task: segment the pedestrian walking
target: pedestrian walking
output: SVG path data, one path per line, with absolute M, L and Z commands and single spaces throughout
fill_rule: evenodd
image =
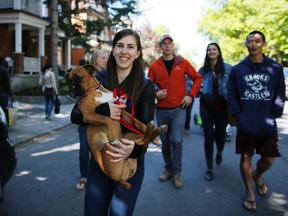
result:
M 214 177 L 213 169 L 214 143 L 216 143 L 217 151 L 215 161 L 217 165 L 221 165 L 222 161 L 224 147 L 226 140 L 227 114 L 227 85 L 232 66 L 224 62 L 219 44 L 212 42 L 214 43 L 209 43 L 206 49 L 206 54 L 203 67 L 198 70 L 202 77 L 202 87 L 200 93 L 200 114 L 202 122 L 202 126 L 204 134 L 204 148 L 207 170 L 205 174 L 205 179 L 208 181 L 212 181 Z
M 156 112 L 157 124 L 162 125 L 166 124 L 168 127 L 168 132 L 160 136 L 162 143 L 162 153 L 165 164 L 165 169 L 163 173 L 160 177 L 160 181 L 163 182 L 173 177 L 173 184 L 178 189 L 182 188 L 183 184 L 181 172 L 182 172 L 182 160 L 183 144 L 184 128 L 186 113 L 186 107 L 190 105 L 196 96 L 201 85 L 202 79 L 200 75 L 190 63 L 186 59 L 179 55 L 174 54 L 174 43 L 172 37 L 166 34 L 161 37 L 159 43 L 163 55 L 151 64 L 149 68 L 148 75 L 155 84 L 156 88 L 157 107 Z M 185 73 L 193 81 L 193 85 L 187 95 L 185 94 L 186 88 Z
M 9 97 L 11 97 L 11 91 L 10 76 L 8 71 L 3 65 L 3 59 L 4 58 L 0 57 L 0 105 L 3 111 L 5 111 L 7 108 L 9 100 Z
M 95 66 L 95 67 L 97 71 L 98 72 L 103 70 L 106 69 L 107 65 L 108 57 L 109 57 L 107 51 L 102 49 L 97 49 L 99 50 L 95 50 L 92 54 L 90 63 Z
M 262 175 L 272 167 L 275 157 L 281 157 L 278 147 L 278 134 L 276 118 L 282 117 L 285 99 L 285 88 L 283 71 L 283 67 L 278 63 L 263 54 L 263 48 L 266 44 L 265 37 L 263 33 L 259 31 L 251 31 L 246 38 L 246 45 L 249 55 L 242 61 L 233 67 L 229 80 L 228 89 L 228 104 L 230 112 L 236 117 L 237 124 L 236 145 L 236 153 L 241 155 L 240 164 L 240 169 L 246 193 L 246 196 L 243 202 L 243 207 L 247 210 L 252 212 L 256 211 L 256 200 L 253 188 L 253 178 L 254 180 L 256 189 L 259 195 L 264 196 L 268 193 L 268 188 Z M 253 169 L 252 158 L 255 152 L 261 156 L 256 165 L 256 169 Z
M 89 163 L 90 153 L 89 146 L 87 138 L 87 128 L 85 124 L 81 124 L 78 128 L 80 146 L 79 151 L 79 163 L 80 175 L 80 179 L 79 183 L 76 184 L 76 189 L 80 191 L 82 191 L 86 189 L 87 180 Z M 108 57 L 107 51 L 101 49 L 99 50 L 95 50 L 92 55 L 91 57 L 91 61 L 90 61 L 93 66 L 95 66 L 96 72 L 96 73 L 106 69 Z M 79 61 L 79 66 L 84 65 L 88 62 L 83 58 L 82 57 Z
M 14 62 L 12 58 L 8 56 L 5 58 L 6 63 L 7 61 L 8 71 L 11 76 L 13 75 L 13 68 Z
M 55 103 L 55 94 L 58 95 L 58 90 L 56 82 L 55 74 L 52 70 L 52 68 L 51 64 L 47 63 L 43 68 L 39 78 L 39 84 L 42 85 L 42 90 L 44 94 L 45 104 L 45 119 L 47 120 L 51 120 L 51 114 L 53 110 Z
M 188 107 L 187 105 L 186 110 L 185 127 L 185 133 L 186 135 L 190 135 L 190 128 L 191 114 L 194 101 L 193 99 L 192 102 Z M 186 75 L 185 74 L 186 86 L 186 95 L 188 95 L 192 86 L 193 83 L 191 79 Z
M 76 184 L 76 188 L 78 191 L 82 191 L 86 189 L 87 180 L 88 172 L 89 159 L 90 155 L 88 142 L 86 133 L 87 135 L 86 125 L 84 124 L 82 124 L 78 126 L 79 141 L 80 145 L 79 150 L 79 165 L 80 175 L 80 179 L 79 183 Z M 80 60 L 79 58 L 79 66 L 81 66 L 87 64 L 87 62 L 85 58 L 81 58 Z M 78 102 L 79 98 L 78 98 L 76 103 L 78 107 Z

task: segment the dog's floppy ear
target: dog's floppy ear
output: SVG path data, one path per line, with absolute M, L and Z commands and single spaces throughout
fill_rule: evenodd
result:
M 86 71 L 87 72 L 91 74 L 94 74 L 96 72 L 96 68 L 92 65 L 91 64 L 87 64 L 83 66 L 83 67 Z

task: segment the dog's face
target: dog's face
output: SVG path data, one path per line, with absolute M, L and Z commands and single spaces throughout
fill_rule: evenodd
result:
M 81 85 L 81 81 L 83 80 L 84 76 L 78 76 L 76 72 L 75 74 L 73 69 L 69 74 L 66 74 L 65 78 L 66 82 L 69 87 L 68 97 L 76 98 L 78 96 L 82 97 L 80 96 L 84 95 L 85 92 Z
M 78 96 L 82 97 L 85 93 L 85 87 L 84 89 L 85 83 L 85 78 L 89 78 L 89 76 L 93 75 L 93 74 L 96 70 L 94 66 L 92 65 L 83 65 L 85 66 L 80 66 L 74 69 L 70 72 L 65 75 L 65 80 L 67 84 L 69 87 L 69 91 L 68 95 L 73 98 L 75 98 Z

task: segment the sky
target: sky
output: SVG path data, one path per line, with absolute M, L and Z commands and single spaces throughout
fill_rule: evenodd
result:
M 206 47 L 208 43 L 207 40 L 198 33 L 197 32 L 197 23 L 203 13 L 203 8 L 207 2 L 206 0 L 196 0 L 192 1 L 182 0 L 139 0 L 139 11 L 146 10 L 140 17 L 138 17 L 134 27 L 140 27 L 145 20 L 150 22 L 153 28 L 160 24 L 164 24 L 170 29 L 170 34 L 173 38 L 180 45 L 179 54 L 183 54 L 187 51 L 196 50 L 197 54 L 193 60 L 198 64 L 196 65 L 203 63 L 204 60 Z

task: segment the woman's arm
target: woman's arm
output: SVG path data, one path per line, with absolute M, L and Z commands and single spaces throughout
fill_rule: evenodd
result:
M 137 101 L 140 104 L 137 104 L 138 106 L 137 116 L 140 121 L 147 125 L 148 123 L 154 119 L 155 105 L 156 107 L 155 101 L 155 97 L 154 86 L 152 80 L 148 78 L 145 78 L 144 85 L 143 87 L 141 96 L 139 97 Z M 147 147 L 143 147 L 142 145 L 137 145 L 137 142 L 134 147 L 133 150 L 129 156 L 129 158 L 137 158 L 143 154 L 146 153 Z
M 147 125 L 150 121 L 154 119 L 155 103 L 155 99 L 154 86 L 152 82 L 149 78 L 145 78 L 145 80 L 142 88 L 139 89 L 138 96 L 135 101 L 135 107 L 137 110 L 137 118 L 145 124 Z M 147 148 L 141 145 L 137 145 L 134 141 L 125 139 L 122 139 L 118 147 L 120 148 L 115 148 L 115 147 L 109 144 L 106 145 L 111 149 L 106 153 L 110 155 L 115 159 L 111 160 L 111 162 L 118 162 L 124 160 L 128 158 L 137 158 L 139 157 L 146 152 Z

